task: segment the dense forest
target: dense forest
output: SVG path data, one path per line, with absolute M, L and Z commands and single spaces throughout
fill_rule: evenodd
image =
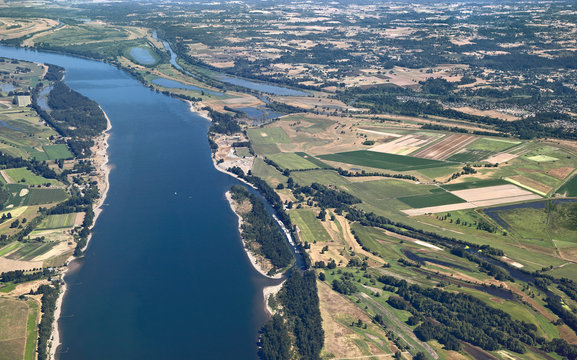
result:
M 404 280 L 400 280 L 394 277 L 382 275 L 377 280 L 384 284 L 385 290 L 397 292 L 395 296 L 391 296 L 387 301 L 393 307 L 402 310 L 408 311 L 413 315 L 410 321 L 414 324 L 420 324 L 414 329 L 415 333 L 422 341 L 437 340 L 449 350 L 460 350 L 462 340 L 490 351 L 506 349 L 519 353 L 525 353 L 527 346 L 532 347 L 540 346 L 543 351 L 554 352 L 573 360 L 577 355 L 577 346 L 567 344 L 564 340 L 556 339 L 550 342 L 537 335 L 537 329 L 535 325 L 512 319 L 510 315 L 501 310 L 488 306 L 482 301 L 470 295 L 459 293 L 454 293 L 435 288 L 424 288 L 417 285 L 410 285 Z
M 307 271 L 303 273 L 295 271 L 286 282 L 278 295 L 279 302 L 282 307 L 281 313 L 274 316 L 266 323 L 262 331 L 260 343 L 260 355 L 262 359 L 269 360 L 275 359 L 280 360 L 286 360 L 295 358 L 315 360 L 320 359 L 320 355 L 324 342 L 324 332 L 322 328 L 322 320 L 319 307 L 319 299 L 317 293 L 316 277 L 314 271 Z
M 267 211 L 263 202 L 258 199 L 255 195 L 250 193 L 242 186 L 234 185 L 230 191 L 233 199 L 237 204 L 241 204 L 246 201 L 250 202 L 251 207 L 250 211 L 242 211 L 238 209 L 243 220 L 242 229 L 242 236 L 245 241 L 246 245 L 250 250 L 261 254 L 271 262 L 274 268 L 270 271 L 273 273 L 280 269 L 287 267 L 293 260 L 293 255 L 280 229 Z
M 33 101 L 33 106 L 40 116 L 62 136 L 68 138 L 67 143 L 70 149 L 76 157 L 86 157 L 91 155 L 91 148 L 94 143 L 92 137 L 100 135 L 107 127 L 107 120 L 105 114 L 97 103 L 92 100 L 69 88 L 66 84 L 61 81 L 56 81 L 48 96 L 48 103 L 50 111 L 43 110 L 37 103 L 37 97 L 41 87 L 37 86 L 34 90 L 32 95 Z

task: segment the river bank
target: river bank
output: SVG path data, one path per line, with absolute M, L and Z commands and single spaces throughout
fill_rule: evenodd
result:
M 283 277 L 282 273 L 276 274 L 274 276 L 270 276 L 263 268 L 259 262 L 257 258 L 256 254 L 249 250 L 245 241 L 242 235 L 242 231 L 243 219 L 238 210 L 238 205 L 232 198 L 231 191 L 226 191 L 225 196 L 232 210 L 238 218 L 238 228 L 243 246 L 243 250 L 244 249 L 254 268 L 260 273 L 264 276 L 271 279 L 279 279 Z
M 102 212 L 102 207 L 107 196 L 110 185 L 109 182 L 109 176 L 111 169 L 109 164 L 108 149 L 108 141 L 110 136 L 111 124 L 110 120 L 106 113 L 101 109 L 107 121 L 107 129 L 95 140 L 95 144 L 92 149 L 92 155 L 91 159 L 95 166 L 97 173 L 95 177 L 100 194 L 98 201 L 93 205 L 94 217 L 93 223 L 90 228 L 93 228 Z M 76 257 L 72 256 L 67 259 L 65 267 L 67 268 L 61 273 L 60 278 L 63 283 L 60 294 L 57 300 L 54 315 L 54 321 L 52 325 L 52 335 L 49 344 L 49 359 L 56 359 L 56 353 L 61 344 L 60 330 L 58 324 L 61 316 L 63 299 L 67 291 L 67 285 L 64 279 L 69 269 L 70 264 Z M 92 237 L 92 233 L 88 237 L 86 245 L 82 250 L 86 249 Z

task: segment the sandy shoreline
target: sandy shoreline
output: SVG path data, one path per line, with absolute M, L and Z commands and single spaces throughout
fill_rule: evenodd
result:
M 107 127 L 103 134 L 96 139 L 93 149 L 93 154 L 91 158 L 95 164 L 98 173 L 97 177 L 98 187 L 101 195 L 97 202 L 93 206 L 94 214 L 94 218 L 91 230 L 96 223 L 102 211 L 102 206 L 107 196 L 109 187 L 109 176 L 111 169 L 108 163 L 108 140 L 110 136 L 109 132 L 111 128 L 111 123 L 106 113 L 101 108 L 107 120 Z M 61 278 L 63 285 L 60 294 L 56 302 L 56 306 L 54 314 L 54 321 L 52 325 L 52 335 L 48 345 L 49 349 L 48 354 L 48 359 L 55 359 L 57 350 L 61 344 L 60 334 L 58 324 L 61 314 L 63 299 L 66 293 L 67 287 L 64 278 L 69 268 L 69 263 L 76 258 L 72 255 L 66 262 L 66 270 L 62 271 Z M 83 250 L 88 246 L 93 234 L 89 234 L 86 245 Z
M 191 113 L 192 112 L 196 114 L 209 121 L 213 121 L 210 117 L 209 112 L 210 111 L 202 109 L 206 106 L 201 102 L 195 102 L 188 100 L 183 100 L 186 101 L 189 105 Z
M 254 254 L 246 247 L 246 243 L 242 236 L 242 227 L 243 221 L 242 216 L 238 213 L 234 202 L 231 195 L 230 191 L 225 192 L 225 196 L 228 201 L 231 208 L 237 217 L 238 219 L 238 229 L 241 234 L 241 238 L 243 245 L 243 247 L 254 268 L 260 273 L 264 276 L 271 279 L 279 279 L 283 277 L 282 273 L 278 273 L 273 276 L 268 275 L 261 267 L 258 263 L 256 258 Z
M 275 279 L 277 280 L 282 278 L 284 274 L 280 273 L 273 276 L 269 276 L 259 265 L 256 258 L 252 252 L 247 248 L 244 240 L 242 237 L 242 229 L 241 229 L 243 222 L 242 218 L 236 209 L 235 204 L 232 198 L 230 191 L 227 191 L 225 194 L 231 208 L 237 217 L 238 221 L 238 228 L 241 235 L 241 240 L 243 244 L 243 248 L 249 259 L 254 268 L 260 273 L 264 276 L 270 279 Z M 274 315 L 274 310 L 270 308 L 268 299 L 269 300 L 270 296 L 275 295 L 280 291 L 285 281 L 283 281 L 279 284 L 271 286 L 267 286 L 263 288 L 264 309 L 266 313 L 270 316 Z

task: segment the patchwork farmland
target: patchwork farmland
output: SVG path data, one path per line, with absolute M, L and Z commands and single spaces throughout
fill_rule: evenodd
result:
M 481 207 L 517 202 L 540 199 L 540 196 L 511 184 L 506 185 L 500 185 L 449 191 L 456 199 L 449 204 L 408 209 L 401 211 L 410 216 L 414 216 L 432 213 L 437 213 Z
M 457 152 L 477 139 L 473 136 L 465 135 L 447 135 L 440 141 L 430 146 L 424 148 L 415 153 L 411 154 L 412 156 L 436 160 L 444 160 Z

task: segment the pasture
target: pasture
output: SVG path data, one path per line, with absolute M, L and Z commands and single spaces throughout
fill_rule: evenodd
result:
M 573 176 L 572 178 L 561 187 L 559 189 L 557 192 L 560 194 L 565 194 L 563 195 L 574 197 L 572 196 L 577 196 L 577 176 Z
M 270 154 L 266 157 L 273 161 L 281 167 L 286 169 L 293 170 L 298 170 L 315 169 L 319 167 L 312 162 L 305 158 L 294 153 L 279 153 L 277 154 Z
M 67 199 L 68 195 L 65 190 L 61 189 L 38 189 L 34 188 L 30 190 L 30 194 L 26 205 L 35 205 L 46 204 L 63 201 Z
M 27 338 L 27 330 L 29 315 L 29 305 L 24 301 L 0 298 L 0 322 L 3 326 L 0 326 L 0 359 L 11 360 L 20 360 L 24 358 Z
M 49 215 L 44 219 L 42 221 L 35 230 L 45 230 L 52 229 L 69 228 L 74 226 L 78 213 L 69 213 L 67 214 Z
M 495 138 L 483 137 L 478 139 L 467 146 L 467 149 L 474 150 L 483 150 L 496 153 L 497 152 L 501 152 L 511 148 L 522 143 L 519 141 L 500 138 Z
M 310 162 L 314 164 L 318 167 L 323 169 L 330 168 L 331 168 L 329 165 L 306 153 L 302 152 L 296 152 L 295 154 L 304 158 Z
M 43 146 L 43 149 L 47 156 L 49 160 L 69 159 L 73 159 L 73 154 L 69 151 L 67 146 L 64 144 L 57 144 L 53 145 L 49 145 Z
M 451 163 L 440 161 L 399 155 L 379 152 L 358 150 L 359 151 L 353 151 L 333 154 L 319 155 L 318 157 L 325 160 L 333 161 L 343 163 L 382 169 L 387 169 L 397 171 L 406 171 L 447 166 Z
M 252 144 L 286 144 L 290 143 L 290 139 L 286 133 L 282 128 L 278 127 L 272 127 L 268 128 L 247 129 L 247 133 L 250 139 Z
M 330 236 L 317 218 L 313 210 L 305 209 L 300 209 L 288 212 L 293 223 L 299 227 L 299 234 L 303 242 L 313 243 L 318 242 L 328 242 L 332 241 Z
M 35 174 L 31 171 L 26 168 L 22 167 L 23 168 L 16 168 L 8 169 L 4 170 L 6 174 L 11 179 L 13 183 L 17 183 L 25 185 L 41 185 L 48 184 L 57 185 L 61 184 L 57 180 L 53 179 L 47 179 L 43 177 L 39 176 Z

